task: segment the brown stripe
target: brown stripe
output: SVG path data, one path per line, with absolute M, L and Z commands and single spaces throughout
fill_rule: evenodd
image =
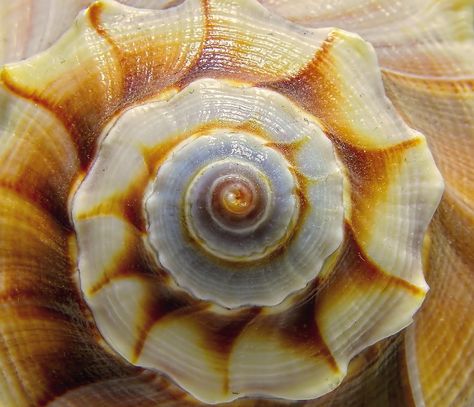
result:
M 216 42 L 212 40 L 214 28 L 211 19 L 210 0 L 201 0 L 202 7 L 204 11 L 204 34 L 203 39 L 200 45 L 199 55 L 189 70 L 176 84 L 181 89 L 182 89 L 194 81 L 203 77 L 213 77 L 212 69 L 209 65 L 213 65 L 217 58 L 209 58 L 209 53 L 212 54 L 212 50 Z
M 421 139 L 417 138 L 410 139 L 389 147 L 375 150 L 363 149 L 343 142 L 332 134 L 328 134 L 338 155 L 346 170 L 350 187 L 351 205 L 351 225 L 357 237 L 362 238 L 372 232 L 372 226 L 375 221 L 373 208 L 377 206 L 379 202 L 383 202 L 390 186 L 395 182 L 400 173 L 407 150 L 420 146 Z
M 67 197 L 61 196 L 54 187 L 55 186 L 49 184 L 48 180 L 44 180 L 44 185 L 28 183 L 27 173 L 25 178 L 13 183 L 4 180 L 0 180 L 0 190 L 3 188 L 16 194 L 41 210 L 45 212 L 61 226 L 65 232 L 72 232 L 73 228 L 66 203 Z
M 228 395 L 230 388 L 229 365 L 230 356 L 237 340 L 245 329 L 260 313 L 262 309 L 259 307 L 251 307 L 235 312 L 231 311 L 225 314 L 218 314 L 206 310 L 196 315 L 199 321 L 200 326 L 205 327 L 208 344 L 209 349 L 220 354 L 221 358 L 220 361 L 222 368 L 222 373 L 224 377 L 224 384 L 223 393 Z
M 402 166 L 405 155 L 408 150 L 419 146 L 421 142 L 421 138 L 414 138 L 400 142 L 398 144 L 384 148 L 376 149 L 365 149 L 343 142 L 335 135 L 327 133 L 328 138 L 332 141 L 338 156 L 348 171 L 353 201 L 364 200 L 369 202 L 373 202 L 373 197 L 382 190 L 386 190 L 390 183 L 392 178 L 398 176 L 399 170 Z
M 339 262 L 335 267 L 338 273 L 348 274 L 351 279 L 358 284 L 377 284 L 381 289 L 390 286 L 394 286 L 416 297 L 422 297 L 426 294 L 424 290 L 409 282 L 399 277 L 391 275 L 383 270 L 371 261 L 357 241 L 353 231 L 352 226 L 347 223 L 345 225 L 345 248 L 344 253 Z
M 146 278 L 151 276 L 155 278 L 163 278 L 163 273 L 145 247 L 139 235 L 138 235 L 128 242 L 127 242 L 120 256 L 111 260 L 111 264 L 107 269 L 102 271 L 99 280 L 90 287 L 87 292 L 88 295 L 94 295 L 113 280 L 121 278 L 127 278 L 133 276 Z
M 147 284 L 147 291 L 141 314 L 137 318 L 136 328 L 137 333 L 132 355 L 132 363 L 136 363 L 140 356 L 148 336 L 152 328 L 163 318 L 172 314 L 176 318 L 197 312 L 210 306 L 208 302 L 196 300 L 195 298 L 183 291 L 179 290 L 175 290 L 169 287 L 167 281 L 149 277 Z
M 331 33 L 326 39 L 316 53 L 311 61 L 293 77 L 287 78 L 271 83 L 264 83 L 260 86 L 274 90 L 284 95 L 320 119 L 325 120 L 329 115 L 333 114 L 334 110 L 331 106 L 333 103 L 338 104 L 341 97 L 338 87 L 328 77 L 325 70 L 330 62 L 330 56 L 331 50 L 334 45 L 339 39 L 337 33 Z
M 146 224 L 144 202 L 144 194 L 150 180 L 148 176 L 144 176 L 132 182 L 125 191 L 121 191 L 111 196 L 105 198 L 98 204 L 75 218 L 76 222 L 102 216 L 114 215 L 123 219 L 136 228 L 137 232 L 141 234 L 146 234 Z
M 68 111 L 69 103 L 64 105 L 60 104 L 56 106 L 51 102 L 35 93 L 34 89 L 30 90 L 24 89 L 15 84 L 6 70 L 2 70 L 0 78 L 7 89 L 19 96 L 41 106 L 49 111 L 63 124 L 70 135 L 73 143 L 75 145 L 82 168 L 86 169 L 94 156 L 96 140 L 100 131 L 98 127 L 94 129 L 87 127 L 75 117 L 73 112 Z
M 214 119 L 197 125 L 183 133 L 171 135 L 168 139 L 152 147 L 144 148 L 142 152 L 150 174 L 153 176 L 171 151 L 180 143 L 192 137 L 195 138 L 211 135 L 218 130 L 241 131 L 261 138 L 267 140 L 271 140 L 271 136 L 261 128 L 259 123 L 249 121 L 245 122 L 232 122 L 218 119 Z
M 96 31 L 101 36 L 111 45 L 119 60 L 123 56 L 120 50 L 104 28 L 101 24 L 101 15 L 103 11 L 104 4 L 100 2 L 95 2 L 88 8 L 87 13 L 91 24 Z
M 335 373 L 340 373 L 339 367 L 329 348 L 323 338 L 317 325 L 315 317 L 318 305 L 318 293 L 320 282 L 317 278 L 311 283 L 310 283 L 300 298 L 291 308 L 277 315 L 271 315 L 267 317 L 266 325 L 280 337 L 287 343 L 289 348 L 297 349 L 309 358 L 319 359 L 323 358 Z
M 120 68 L 123 81 L 123 103 L 122 108 L 126 107 L 150 97 L 171 86 L 183 87 L 191 82 L 191 80 L 182 80 L 186 73 L 183 68 L 178 67 L 179 71 L 163 72 L 160 60 L 167 57 L 166 55 L 160 55 L 159 52 L 165 52 L 167 47 L 160 45 L 159 40 L 149 43 L 157 47 L 140 52 L 141 51 L 134 49 L 128 51 L 121 46 L 110 34 L 101 22 L 101 17 L 104 6 L 100 3 L 94 3 L 89 9 L 89 17 L 91 24 L 99 35 L 110 44 L 116 57 L 118 62 L 117 67 Z M 207 0 L 201 0 L 204 12 L 205 24 L 204 28 L 205 30 L 204 40 L 201 41 L 199 54 L 201 54 L 204 46 L 206 35 L 208 31 L 209 13 L 208 4 Z M 187 71 L 193 70 L 199 60 L 199 56 Z
M 124 84 L 124 90 L 121 98 L 125 100 L 126 91 L 127 87 L 127 82 L 129 78 L 127 74 L 124 70 L 123 61 L 124 57 L 123 53 L 105 29 L 101 24 L 101 15 L 103 11 L 104 4 L 100 2 L 95 2 L 88 8 L 87 13 L 91 25 L 102 38 L 110 45 L 114 55 L 117 61 L 116 66 L 121 72 L 121 76 Z

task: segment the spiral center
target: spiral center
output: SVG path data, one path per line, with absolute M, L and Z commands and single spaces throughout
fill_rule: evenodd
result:
M 250 212 L 255 205 L 255 199 L 256 197 L 251 186 L 240 180 L 233 181 L 225 182 L 218 186 L 220 190 L 218 200 L 221 205 L 220 207 L 228 211 L 231 215 L 244 216 Z
M 225 221 L 241 223 L 246 220 L 249 221 L 256 216 L 259 211 L 256 210 L 262 200 L 259 196 L 262 192 L 259 187 L 255 185 L 247 178 L 237 175 L 228 175 L 217 179 L 211 187 L 211 199 L 210 208 L 215 218 L 219 218 Z

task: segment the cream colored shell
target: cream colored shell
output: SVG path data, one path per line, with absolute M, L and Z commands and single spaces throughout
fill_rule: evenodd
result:
M 341 27 L 355 29 L 378 48 L 386 89 L 409 128 L 386 97 L 374 49 L 359 36 L 340 29 L 318 28 L 317 17 L 326 15 L 317 7 L 303 18 L 284 2 L 265 4 L 298 24 L 276 16 L 254 1 L 190 0 L 162 11 L 129 8 L 110 1 L 99 1 L 83 12 L 68 32 L 45 53 L 1 69 L 0 117 L 1 263 L 4 270 L 5 317 L 0 317 L 0 329 L 7 345 L 0 353 L 0 369 L 7 380 L 0 381 L 0 401 L 6 405 L 89 403 L 128 405 L 218 403 L 245 397 L 298 400 L 317 398 L 337 387 L 346 375 L 350 360 L 371 345 L 407 327 L 428 291 L 422 267 L 422 253 L 428 270 L 449 260 L 463 276 L 470 258 L 452 254 L 452 235 L 434 233 L 431 248 L 424 234 L 441 196 L 443 183 L 421 130 L 431 137 L 438 129 L 452 135 L 454 111 L 463 113 L 462 146 L 456 162 L 435 138 L 431 145 L 449 185 L 439 216 L 457 223 L 453 195 L 469 210 L 470 191 L 455 173 L 469 174 L 471 120 L 467 114 L 472 103 L 472 85 L 466 77 L 472 73 L 462 54 L 469 47 L 468 8 L 440 5 L 430 7 L 421 42 L 406 48 L 403 44 L 420 34 L 406 22 L 395 25 L 403 34 L 390 36 L 391 49 L 381 44 L 389 29 L 366 29 L 342 19 Z M 162 190 L 168 185 L 182 185 L 183 196 L 194 199 L 195 178 L 184 180 L 189 161 L 217 141 L 221 155 L 234 143 L 274 159 L 274 166 L 261 167 L 233 153 L 208 165 L 247 165 L 256 175 L 277 167 L 281 178 L 268 181 L 270 198 L 279 181 L 289 189 L 288 218 L 278 216 L 275 242 L 255 251 L 250 243 L 237 249 L 205 241 L 207 263 L 231 273 L 217 284 L 202 266 L 183 275 L 181 271 L 198 260 L 182 254 L 189 244 L 174 250 L 175 235 L 166 235 L 180 219 L 162 207 L 181 207 Z M 424 405 L 434 384 L 423 376 L 423 340 L 416 332 L 422 321 L 403 336 L 378 344 L 382 361 L 404 345 L 407 374 L 400 391 L 418 405 Z M 347 383 L 325 397 L 342 401 L 351 394 L 350 386 L 361 389 L 377 366 L 355 358 Z M 446 75 L 440 80 L 422 78 L 420 58 L 406 69 L 401 56 L 419 54 L 435 60 L 430 75 Z M 183 222 L 196 238 L 202 232 L 191 209 Z M 439 53 L 434 39 L 441 33 L 454 47 Z M 385 396 L 374 391 L 367 404 L 383 402 Z M 439 32 L 440 22 L 458 22 L 455 28 Z M 461 227 L 460 239 L 468 246 L 469 226 Z M 462 390 L 450 392 L 441 400 L 457 400 Z M 438 217 L 433 226 L 435 232 L 447 227 Z M 462 77 L 446 78 L 454 65 Z M 446 112 L 431 119 L 439 102 Z M 147 368 L 166 374 L 162 377 L 131 365 Z M 463 353 L 470 351 L 468 340 L 462 341 Z M 338 2 L 326 12 L 338 14 Z M 427 305 L 439 302 L 436 291 Z M 248 280 L 240 275 L 253 269 Z M 467 339 L 473 327 L 467 321 Z

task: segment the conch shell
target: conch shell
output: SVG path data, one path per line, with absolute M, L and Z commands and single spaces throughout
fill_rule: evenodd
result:
M 472 283 L 472 180 L 474 68 L 466 56 L 474 50 L 471 6 L 461 1 L 385 3 L 343 1 L 323 5 L 318 1 L 193 0 L 154 3 L 159 10 L 133 8 L 107 0 L 92 3 L 52 47 L 26 60 L 0 67 L 0 268 L 1 272 L 0 357 L 0 404 L 8 406 L 58 405 L 182 406 L 231 402 L 236 405 L 307 405 L 469 406 L 474 400 L 474 365 Z M 5 51 L 2 59 L 15 59 L 14 51 Z M 15 58 L 30 54 L 26 47 Z M 75 2 L 78 9 L 91 2 Z M 63 31 L 58 24 L 52 38 Z

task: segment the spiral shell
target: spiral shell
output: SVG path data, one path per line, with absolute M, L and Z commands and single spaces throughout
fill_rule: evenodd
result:
M 424 236 L 445 187 L 421 129 L 431 136 L 433 129 L 425 116 L 414 126 L 417 98 L 406 94 L 422 86 L 415 63 L 408 78 L 398 72 L 405 67 L 387 50 L 379 52 L 383 81 L 374 48 L 356 34 L 336 28 L 317 28 L 313 15 L 292 14 L 285 2 L 261 2 L 295 23 L 274 14 L 254 0 L 189 0 L 164 10 L 134 9 L 112 1 L 98 1 L 81 13 L 70 30 L 46 52 L 1 69 L 0 186 L 1 262 L 4 273 L 4 316 L 0 316 L 0 331 L 6 339 L 5 351 L 0 349 L 0 369 L 9 380 L 1 382 L 0 400 L 6 405 L 75 404 L 119 405 L 222 403 L 245 397 L 303 400 L 318 398 L 339 386 L 347 373 L 349 362 L 366 348 L 406 328 L 428 292 L 422 266 L 440 260 L 431 249 L 442 246 L 439 235 L 433 240 Z M 413 52 L 429 53 L 423 44 L 403 50 L 406 35 L 391 39 L 397 55 Z M 360 33 L 381 49 L 381 31 L 367 30 Z M 449 158 L 440 164 L 449 183 L 453 177 Z M 420 406 L 425 398 L 415 386 L 411 396 Z M 444 76 L 448 67 L 436 65 L 431 74 Z M 384 83 L 393 104 L 385 95 Z

